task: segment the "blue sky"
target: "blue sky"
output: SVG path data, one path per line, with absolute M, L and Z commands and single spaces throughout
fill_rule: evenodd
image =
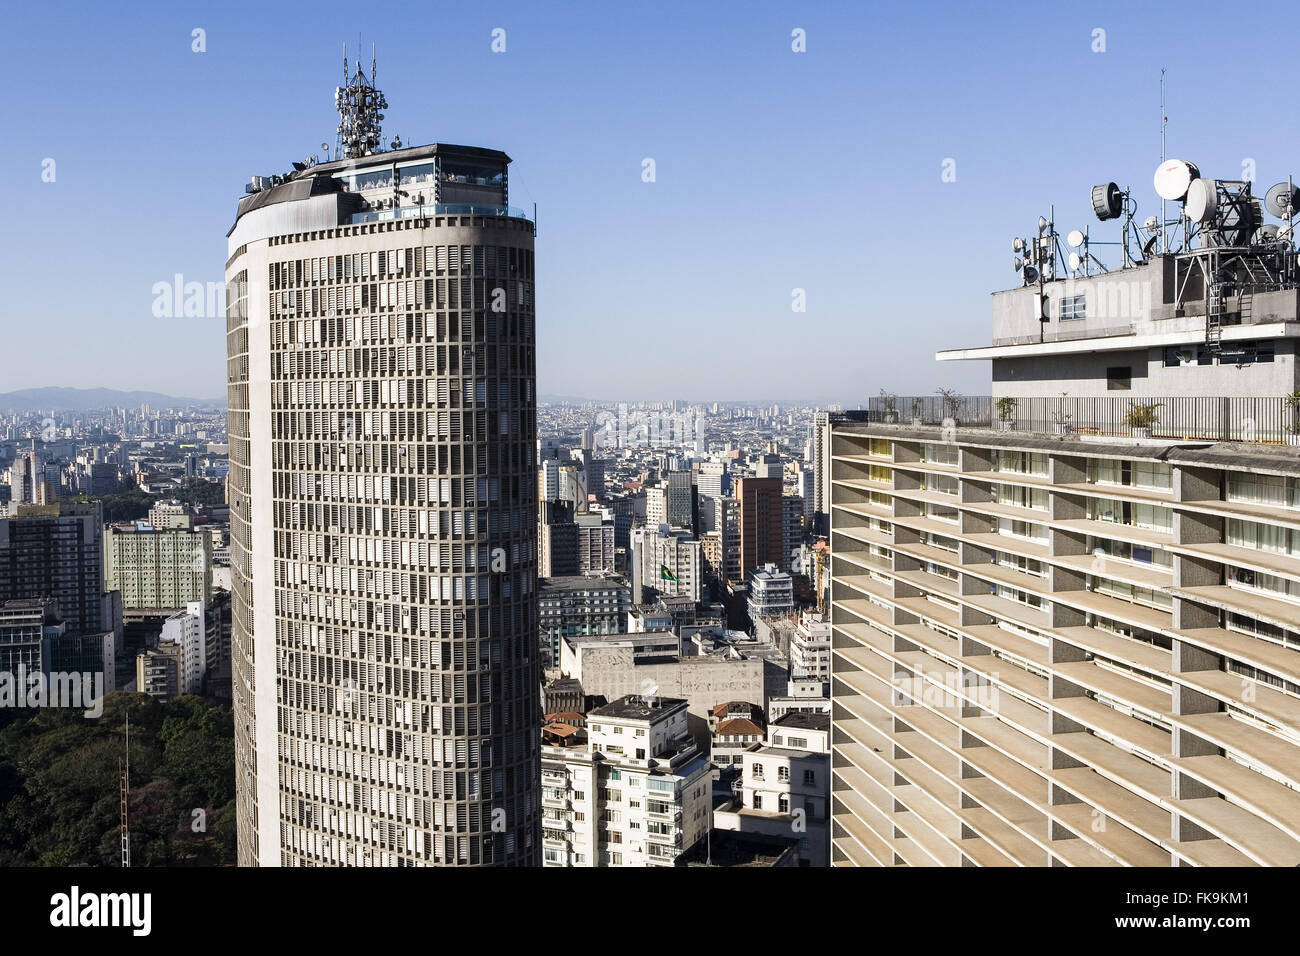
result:
M 1297 134 L 1282 45 L 1268 38 L 1294 15 L 1291 5 L 1254 3 L 1240 42 L 1225 45 L 1216 4 L 1096 4 L 628 3 L 346 4 L 328 1 L 309 4 L 22 4 L 9 10 L 2 156 L 7 227 L 0 231 L 0 278 L 4 283 L 0 391 L 52 384 L 151 389 L 210 398 L 224 393 L 224 322 L 219 318 L 154 318 L 152 286 L 159 281 L 221 281 L 234 205 L 250 175 L 279 172 L 336 137 L 332 95 L 341 75 L 341 43 L 378 45 L 379 83 L 391 104 L 384 130 L 414 144 L 438 141 L 498 147 L 512 155 L 512 204 L 538 207 L 538 391 L 603 398 L 816 399 L 856 403 L 884 388 L 906 395 L 948 385 L 976 395 L 988 392 L 986 363 L 936 364 L 934 350 L 989 341 L 989 292 L 1013 284 L 1010 243 L 1054 203 L 1061 231 L 1094 222 L 1094 240 L 1118 229 L 1091 219 L 1089 186 L 1109 179 L 1133 186 L 1141 218 L 1157 209 L 1150 178 L 1159 158 L 1159 68 L 1168 68 L 1169 154 L 1197 161 L 1205 175 L 1236 179 L 1250 157 L 1264 186 L 1296 171 Z M 791 51 L 792 29 L 806 30 L 806 54 Z M 506 53 L 491 52 L 492 29 L 506 30 Z M 791 312 L 794 288 L 806 289 L 807 312 Z M 206 30 L 206 53 L 191 52 L 193 29 Z M 656 182 L 641 181 L 643 158 L 656 160 Z M 42 182 L 44 159 L 55 159 L 55 182 Z M 940 180 L 947 158 L 955 161 L 956 182 Z M 1095 29 L 1105 30 L 1105 52 L 1093 52 Z

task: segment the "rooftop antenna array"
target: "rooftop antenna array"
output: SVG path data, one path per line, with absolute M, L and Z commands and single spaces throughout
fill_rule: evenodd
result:
M 373 154 L 381 149 L 381 125 L 388 105 L 382 92 L 376 87 L 377 67 L 372 43 L 372 64 L 369 78 L 365 75 L 360 60 L 356 61 L 355 72 L 351 72 L 344 45 L 344 85 L 335 89 L 335 104 L 340 116 L 337 134 L 336 154 L 341 154 L 341 158 L 355 159 Z

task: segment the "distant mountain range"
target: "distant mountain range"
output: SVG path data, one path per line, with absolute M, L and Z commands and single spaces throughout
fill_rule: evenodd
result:
M 148 391 L 127 391 L 105 388 L 43 387 L 0 393 L 0 410 L 23 413 L 43 410 L 70 411 L 86 411 L 114 407 L 137 407 L 147 403 L 151 408 L 224 407 L 225 399 L 197 399 L 177 397 Z

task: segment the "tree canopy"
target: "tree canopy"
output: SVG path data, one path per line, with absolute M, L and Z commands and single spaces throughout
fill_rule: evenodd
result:
M 130 717 L 130 823 L 132 866 L 233 865 L 235 861 L 235 787 L 232 714 L 228 705 L 188 695 L 163 703 L 143 694 L 117 693 L 106 696 L 102 717 L 88 720 L 79 710 L 57 709 L 0 711 L 0 866 L 45 865 L 120 865 L 120 760 L 125 754 L 125 724 Z

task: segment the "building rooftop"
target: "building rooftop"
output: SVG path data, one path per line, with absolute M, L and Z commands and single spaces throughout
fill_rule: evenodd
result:
M 784 728 L 804 729 L 808 730 L 829 731 L 830 727 L 830 718 L 828 713 L 789 712 L 776 721 L 773 726 Z
M 538 579 L 540 593 L 555 591 L 581 591 L 616 588 L 630 589 L 627 583 L 621 576 L 613 575 L 597 576 L 599 575 L 587 576 L 568 576 L 542 577 Z
M 627 695 L 594 710 L 589 714 L 588 718 L 604 718 L 638 720 L 654 720 L 675 710 L 685 708 L 688 702 L 684 699 L 661 697 L 645 697 L 638 695 Z
M 685 866 L 745 867 L 771 867 L 784 864 L 793 865 L 789 861 L 797 852 L 798 842 L 794 838 L 773 836 L 737 831 L 713 829 L 708 837 L 697 842 L 694 846 L 678 857 L 677 864 Z

